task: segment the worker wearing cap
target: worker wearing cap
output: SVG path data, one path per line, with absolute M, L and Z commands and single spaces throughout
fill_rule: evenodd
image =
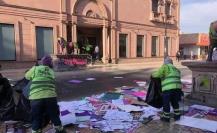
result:
M 59 116 L 59 108 L 57 104 L 57 98 L 56 100 L 57 95 L 55 89 L 54 72 L 52 69 L 53 65 L 51 56 L 44 56 L 41 61 L 42 65 L 37 66 L 33 66 L 25 75 L 26 79 L 33 81 L 30 88 L 30 92 L 29 97 L 31 103 L 32 127 L 32 133 L 42 133 L 42 123 L 43 117 L 42 115 L 45 111 L 47 115 L 48 115 L 56 130 L 56 133 L 64 133 L 64 132 Z
M 174 118 L 175 120 L 179 120 L 180 119 L 179 102 L 181 98 L 181 78 L 180 71 L 173 65 L 173 61 L 168 56 L 166 59 L 165 57 L 164 63 L 157 71 L 152 74 L 152 77 L 157 78 L 161 78 L 162 93 L 163 99 L 163 114 L 161 118 L 162 121 L 170 122 L 170 102 L 172 106 L 174 111 Z

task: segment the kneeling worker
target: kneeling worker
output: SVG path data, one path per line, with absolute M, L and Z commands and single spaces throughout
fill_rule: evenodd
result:
M 163 99 L 163 114 L 161 118 L 162 121 L 170 122 L 170 102 L 174 110 L 174 118 L 175 120 L 179 120 L 181 115 L 180 113 L 179 106 L 179 102 L 181 99 L 182 92 L 181 91 L 181 74 L 179 70 L 173 65 L 173 61 L 169 57 L 165 58 L 164 63 L 157 71 L 152 74 L 152 77 L 157 78 L 161 78 L 162 93 Z

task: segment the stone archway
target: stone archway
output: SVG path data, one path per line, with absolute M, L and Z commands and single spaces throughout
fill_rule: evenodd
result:
M 74 6 L 73 13 L 77 19 L 73 22 L 73 32 L 74 40 L 76 40 L 76 42 L 83 42 L 81 41 L 82 36 L 89 39 L 89 42 L 97 42 L 94 44 L 99 46 L 101 55 L 103 62 L 107 62 L 104 60 L 107 60 L 108 56 L 108 54 L 107 54 L 109 50 L 107 45 L 108 43 L 108 30 L 107 23 L 104 22 L 107 21 L 108 17 L 108 14 L 105 6 L 102 1 L 98 0 L 77 0 Z M 85 31 L 89 31 L 90 34 L 89 35 L 87 34 L 89 33 L 83 32 L 85 28 Z M 97 33 L 95 32 L 96 30 L 97 32 Z
M 103 1 L 97 0 L 84 0 L 80 1 L 82 0 L 77 0 L 74 6 L 73 10 L 73 14 L 78 15 L 86 16 L 85 10 L 84 11 L 85 7 L 86 6 L 90 3 L 92 3 L 96 4 L 97 8 L 98 6 L 97 10 L 96 7 L 94 11 L 94 9 L 91 10 L 90 8 L 88 11 L 93 11 L 93 12 L 98 10 L 100 12 L 97 12 L 100 17 L 100 18 L 107 19 L 108 19 L 108 15 L 105 7 L 103 3 L 101 2 Z M 86 11 L 87 13 L 87 9 Z

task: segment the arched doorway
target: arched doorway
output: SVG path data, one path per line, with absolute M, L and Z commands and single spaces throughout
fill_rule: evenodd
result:
M 95 27 L 78 27 L 77 30 L 77 37 L 78 43 L 80 47 L 81 51 L 80 50 L 81 54 L 83 54 L 86 52 L 81 48 L 84 47 L 86 45 L 91 45 L 91 49 L 89 53 L 88 54 L 92 55 L 94 58 L 94 49 L 98 44 L 100 52 L 100 56 L 102 57 L 103 55 L 102 46 L 103 48 L 102 41 L 102 29 L 98 27 L 99 28 Z
M 75 4 L 73 12 L 74 15 L 76 15 L 77 20 L 73 23 L 76 23 L 76 28 L 72 29 L 75 30 L 76 30 L 76 38 L 77 42 L 80 46 L 80 48 L 85 46 L 86 44 L 90 44 L 92 47 L 89 54 L 93 55 L 95 46 L 98 45 L 99 47 L 100 55 L 103 59 L 104 58 L 107 56 L 106 54 L 108 50 L 107 45 L 106 45 L 108 41 L 108 29 L 104 27 L 108 27 L 108 23 L 106 26 L 106 20 L 108 17 L 106 10 L 104 6 L 101 2 L 102 1 L 94 0 L 81 0 L 83 1 L 78 0 Z M 85 53 L 86 52 L 81 50 L 81 53 Z

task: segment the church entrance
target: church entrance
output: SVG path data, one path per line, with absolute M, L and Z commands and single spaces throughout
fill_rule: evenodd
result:
M 80 54 L 89 54 L 93 56 L 93 57 L 95 56 L 94 53 L 95 48 L 98 44 L 100 55 L 101 58 L 103 54 L 102 36 L 102 29 L 100 28 L 78 27 L 77 32 L 77 38 L 78 46 L 80 50 Z

